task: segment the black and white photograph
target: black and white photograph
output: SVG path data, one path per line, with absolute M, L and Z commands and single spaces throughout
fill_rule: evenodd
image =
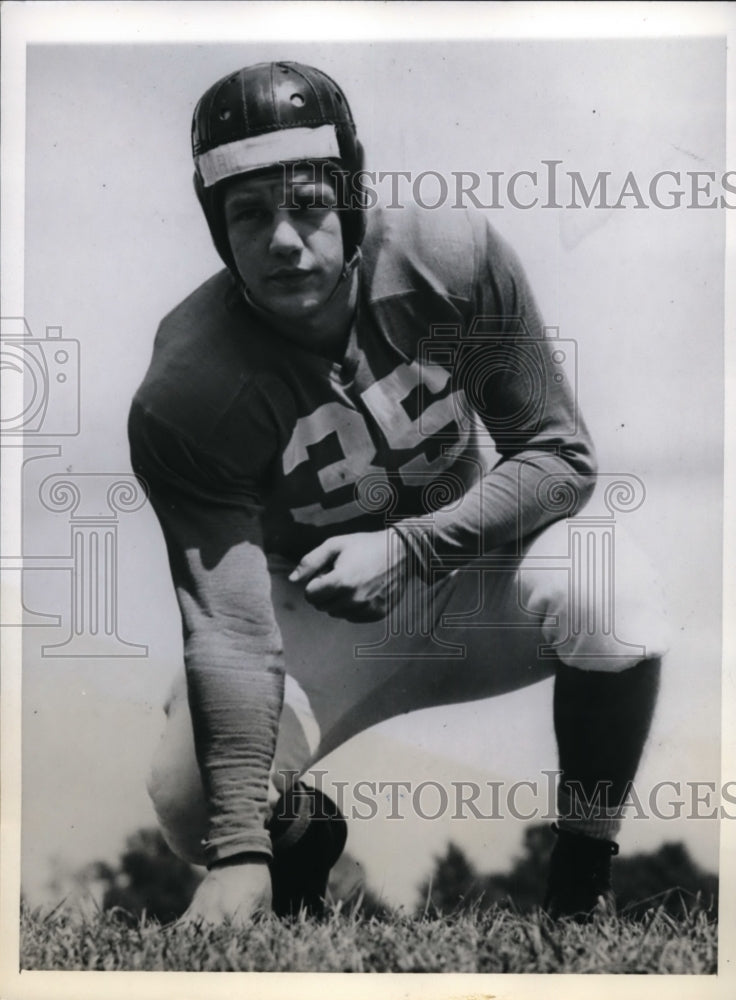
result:
M 727 453 L 736 169 L 733 144 L 733 10 L 725 3 L 137 3 L 3 5 L 2 553 L 3 997 L 114 997 L 132 988 L 126 973 L 237 973 L 236 977 L 135 977 L 139 996 L 285 996 L 333 987 L 347 996 L 528 996 L 583 989 L 571 976 L 596 974 L 600 995 L 622 996 L 635 974 L 640 995 L 725 997 L 736 916 L 731 896 L 736 808 Z

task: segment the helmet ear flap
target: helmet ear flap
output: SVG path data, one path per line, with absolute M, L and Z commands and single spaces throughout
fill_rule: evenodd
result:
M 229 269 L 235 274 L 236 266 L 228 238 L 226 225 L 219 205 L 220 199 L 217 189 L 206 189 L 199 172 L 195 170 L 193 177 L 193 184 L 197 198 L 205 216 L 212 239 L 218 254 Z
M 365 154 L 363 145 L 356 135 L 355 141 L 356 163 L 356 171 L 364 170 L 365 160 Z
M 366 195 L 364 187 L 359 175 L 364 168 L 365 158 L 362 144 L 355 136 L 354 143 L 354 159 L 355 167 L 351 172 L 351 188 L 350 195 L 353 205 L 353 210 L 347 215 L 345 228 L 346 258 L 350 260 L 362 242 L 365 235 L 367 222 L 365 209 L 366 201 Z
M 199 203 L 202 209 L 207 216 L 207 211 L 206 198 L 204 186 L 198 171 L 196 169 L 193 175 L 193 185 Z

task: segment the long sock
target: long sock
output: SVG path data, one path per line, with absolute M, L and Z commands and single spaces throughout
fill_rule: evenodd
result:
M 557 739 L 561 774 L 558 789 L 559 828 L 601 839 L 614 840 L 621 823 L 620 808 L 635 776 L 649 731 L 658 692 L 661 663 L 660 658 L 642 660 L 633 667 L 617 673 L 582 670 L 559 663 L 557 669 L 554 692 L 554 726 Z

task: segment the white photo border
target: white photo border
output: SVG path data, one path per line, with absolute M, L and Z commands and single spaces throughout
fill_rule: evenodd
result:
M 23 315 L 24 136 L 25 50 L 28 43 L 101 42 L 140 44 L 151 42 L 288 41 L 482 38 L 612 38 L 715 35 L 728 37 L 727 164 L 736 166 L 736 12 L 729 3 L 314 3 L 310 2 L 248 3 L 248 36 L 238 40 L 228 19 L 239 3 L 196 2 L 60 3 L 7 3 L 2 8 L 2 315 Z M 319 996 L 327 989 L 351 998 L 431 998 L 508 996 L 520 999 L 562 993 L 569 999 L 595 995 L 649 997 L 666 991 L 668 999 L 697 995 L 704 999 L 733 995 L 736 948 L 736 899 L 728 889 L 736 880 L 736 825 L 722 822 L 721 857 L 720 974 L 708 977 L 596 977 L 594 984 L 582 977 L 562 976 L 559 983 L 545 976 L 437 975 L 242 974 L 18 972 L 18 909 L 20 894 L 20 629 L 3 629 L 2 639 L 2 856 L 0 996 L 14 999 L 127 997 L 133 988 L 140 997 L 231 997 L 246 990 L 264 1000 L 294 995 Z M 724 548 L 724 623 L 735 602 L 733 496 L 734 486 L 733 429 L 736 425 L 734 337 L 736 326 L 736 212 L 727 219 L 726 360 L 726 504 Z M 736 683 L 734 630 L 724 626 L 723 736 L 722 747 L 723 776 L 729 777 L 736 759 Z M 12 483 L 2 482 L 2 544 L 5 551 L 19 535 L 20 498 Z

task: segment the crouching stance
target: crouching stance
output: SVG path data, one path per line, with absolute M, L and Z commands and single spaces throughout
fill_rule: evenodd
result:
M 218 82 L 201 98 L 194 115 L 195 187 L 224 267 L 174 310 L 159 327 L 150 369 L 132 405 L 129 428 L 134 469 L 146 482 L 165 537 L 184 628 L 185 671 L 174 688 L 149 787 L 167 839 L 180 856 L 209 867 L 186 919 L 247 921 L 259 909 L 321 911 L 328 873 L 345 844 L 346 823 L 330 801 L 305 789 L 298 777 L 317 760 L 372 724 L 410 710 L 488 697 L 555 675 L 554 720 L 560 755 L 559 819 L 547 903 L 559 915 L 587 912 L 607 891 L 621 801 L 637 767 L 652 716 L 665 638 L 650 568 L 612 519 L 604 476 L 598 486 L 592 446 L 564 372 L 564 346 L 544 328 L 517 257 L 478 212 L 368 209 L 361 192 L 362 151 L 345 97 L 329 76 L 298 63 L 251 66 Z

